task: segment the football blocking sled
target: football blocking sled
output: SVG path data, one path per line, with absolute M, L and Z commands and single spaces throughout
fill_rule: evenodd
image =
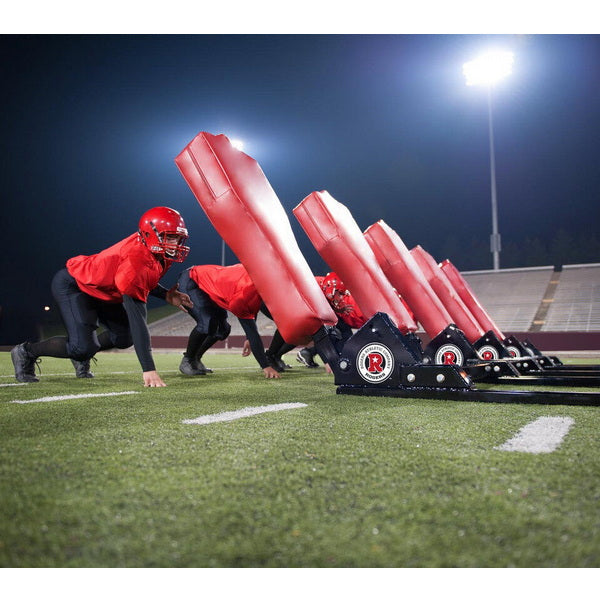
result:
M 444 273 L 465 304 L 484 329 L 491 330 L 507 348 L 512 357 L 533 357 L 545 372 L 555 372 L 562 375 L 567 371 L 580 374 L 589 373 L 600 374 L 600 368 L 596 365 L 565 365 L 556 357 L 543 355 L 528 339 L 522 341 L 513 336 L 506 336 L 499 328 L 479 301 L 468 283 L 448 258 L 437 265 Z
M 536 382 L 545 385 L 600 386 L 600 373 L 594 369 L 573 369 L 560 365 L 555 365 L 556 361 L 542 355 L 538 350 L 537 355 L 523 350 L 523 354 L 513 359 L 511 352 L 516 350 L 516 340 L 512 337 L 508 345 L 500 340 L 492 329 L 484 331 L 485 325 L 492 325 L 486 321 L 482 326 L 461 297 L 446 274 L 430 254 L 419 245 L 410 250 L 426 277 L 461 329 L 468 327 L 475 322 L 480 331 L 473 329 L 467 336 L 475 349 L 487 360 L 501 360 L 501 368 L 497 375 L 512 375 L 505 369 L 509 367 L 514 369 L 513 375 L 534 377 Z M 509 384 L 514 380 L 505 379 L 499 382 Z M 476 339 L 472 339 L 481 332 L 483 334 Z
M 496 403 L 514 403 L 556 405 L 600 406 L 600 393 L 589 392 L 477 389 L 468 373 L 458 365 L 436 365 L 419 362 L 412 351 L 404 336 L 384 313 L 377 313 L 345 343 L 341 351 L 337 352 L 331 340 L 331 335 L 324 326 L 314 337 L 316 347 L 321 357 L 330 364 L 334 375 L 338 394 L 426 399 Z
M 321 358 L 331 366 L 339 394 L 372 395 L 494 402 L 600 405 L 600 394 L 521 391 L 479 390 L 474 387 L 473 377 L 488 378 L 495 368 L 505 367 L 503 373 L 518 374 L 502 361 L 496 363 L 481 361 L 476 352 L 472 351 L 476 363 L 465 367 L 455 364 L 432 364 L 431 356 L 424 353 L 411 328 L 404 334 L 386 313 L 378 312 L 349 339 L 340 350 L 328 329 L 323 327 L 313 338 Z M 321 256 L 344 280 L 362 311 L 363 307 L 358 299 L 360 294 L 370 296 L 371 307 L 382 301 L 379 296 L 381 288 L 374 286 L 370 275 L 378 270 L 372 265 L 371 255 L 377 259 L 371 249 L 364 246 L 365 236 L 357 236 L 357 227 L 347 209 L 327 194 L 323 192 L 311 194 L 293 211 Z M 433 327 L 441 327 L 449 316 L 437 305 L 438 311 L 430 316 Z M 469 346 L 464 334 L 454 327 L 458 336 Z M 418 310 L 409 303 L 409 307 L 416 315 Z M 420 280 L 427 289 L 424 277 Z
M 284 336 L 292 343 L 302 343 L 312 336 L 320 355 L 332 368 L 338 393 L 377 396 L 389 396 L 494 402 L 532 402 L 548 404 L 600 404 L 600 394 L 585 394 L 541 392 L 495 392 L 475 389 L 469 375 L 456 365 L 426 365 L 410 320 L 405 323 L 407 334 L 402 333 L 386 314 L 378 312 L 338 350 L 336 330 L 332 325 L 337 321 L 299 250 L 283 208 L 255 161 L 243 153 L 235 154 L 226 137 L 201 133 L 177 156 L 176 163 L 211 222 L 246 267 Z M 264 271 L 270 271 L 269 276 L 261 277 Z M 264 252 L 267 257 L 255 259 Z
M 490 318 L 483 326 L 470 311 L 469 307 L 459 298 L 453 285 L 432 258 L 420 246 L 410 252 L 396 232 L 381 220 L 368 228 L 364 234 L 380 265 L 393 286 L 408 300 L 409 306 L 432 340 L 424 350 L 425 356 L 424 362 L 431 360 L 437 364 L 454 363 L 464 367 L 476 380 L 512 384 L 516 381 L 511 377 L 527 375 L 530 381 L 540 385 L 564 385 L 581 386 L 600 385 L 600 380 L 592 381 L 586 373 L 550 373 L 542 371 L 542 367 L 528 353 L 526 359 L 512 360 L 509 351 L 496 336 L 497 327 Z M 456 325 L 453 318 L 445 308 L 442 298 L 452 307 L 452 313 L 458 322 L 469 328 L 472 344 Z M 421 269 L 414 255 L 417 250 L 419 259 L 426 269 Z M 440 292 L 439 297 L 431 286 L 431 280 Z M 486 324 L 489 330 L 483 333 Z M 481 360 L 486 363 L 482 369 Z M 522 379 L 517 383 L 528 382 Z
M 200 132 L 175 159 L 176 164 L 212 224 L 245 267 L 285 341 L 297 345 L 309 343 L 311 335 L 323 325 L 335 325 L 337 318 L 326 300 L 298 246 L 288 218 L 278 198 L 260 167 L 254 159 L 233 147 L 226 136 Z

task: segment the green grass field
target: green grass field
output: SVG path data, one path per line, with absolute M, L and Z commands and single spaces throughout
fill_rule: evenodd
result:
M 134 353 L 101 354 L 92 380 L 76 380 L 69 361 L 44 358 L 41 383 L 15 386 L 9 352 L 0 352 L 0 567 L 600 567 L 600 433 L 598 408 L 467 403 L 336 395 L 332 377 L 322 369 L 309 370 L 287 358 L 295 366 L 278 380 L 265 380 L 253 359 L 233 354 L 209 354 L 204 362 L 215 371 L 206 377 L 186 378 L 177 371 L 180 353 L 155 353 L 157 367 L 169 387 L 144 390 Z M 507 452 L 494 449 L 539 416 L 569 416 L 575 423 L 557 450 L 546 454 Z M 307 406 L 203 425 L 182 423 L 186 420 L 243 408 L 293 402 Z M 137 393 L 26 403 L 13 402 L 67 395 L 122 393 Z

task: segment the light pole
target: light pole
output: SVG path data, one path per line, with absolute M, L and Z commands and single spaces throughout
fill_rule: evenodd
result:
M 511 73 L 514 56 L 512 52 L 502 51 L 490 51 L 474 60 L 463 64 L 463 70 L 467 86 L 482 85 L 487 87 L 490 168 L 492 223 L 492 234 L 490 238 L 490 248 L 493 255 L 493 270 L 499 270 L 499 256 L 501 249 L 501 240 L 498 228 L 498 213 L 496 183 L 492 101 L 492 86 Z
M 237 139 L 233 139 L 229 141 L 233 147 L 242 152 L 244 145 L 244 141 Z M 224 239 L 222 239 L 221 248 L 221 266 L 225 266 L 225 259 L 226 247 Z

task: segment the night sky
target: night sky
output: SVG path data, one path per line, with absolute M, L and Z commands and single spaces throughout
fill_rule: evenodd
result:
M 514 73 L 494 89 L 494 124 L 500 231 L 504 247 L 529 251 L 532 239 L 550 248 L 558 233 L 583 245 L 582 262 L 600 262 L 596 241 L 600 209 L 600 36 L 586 35 L 23 35 L 1 35 L 0 174 L 4 230 L 0 282 L 0 344 L 22 342 L 26 324 L 42 317 L 42 306 L 52 303 L 49 281 L 71 255 L 95 253 L 135 231 L 140 214 L 152 206 L 167 205 L 180 210 L 188 226 L 192 251 L 186 264 L 175 265 L 162 283 L 172 285 L 181 270 L 193 264 L 221 263 L 221 242 L 175 165 L 174 158 L 199 131 L 222 134 L 245 141 L 244 151 L 257 160 L 284 206 L 302 250 L 316 275 L 327 270 L 292 215 L 292 208 L 314 190 L 326 190 L 349 208 L 362 230 L 381 218 L 394 228 L 409 247 L 420 244 L 439 260 L 449 258 L 460 268 L 492 268 L 489 240 L 491 229 L 489 146 L 486 91 L 465 85 L 461 65 L 492 45 L 515 51 Z M 541 253 L 538 264 L 552 264 L 553 256 Z M 228 251 L 228 264 L 236 258 Z

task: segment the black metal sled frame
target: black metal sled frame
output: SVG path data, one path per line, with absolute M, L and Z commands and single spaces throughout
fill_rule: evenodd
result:
M 454 324 L 450 324 L 424 347 L 422 361 L 426 364 L 446 364 L 446 360 L 462 365 L 475 381 L 495 381 L 504 376 L 515 377 L 525 376 L 529 378 L 536 377 L 539 385 L 548 386 L 569 385 L 566 379 L 571 378 L 572 386 L 600 387 L 600 372 L 593 368 L 572 370 L 565 366 L 557 366 L 556 359 L 533 354 L 535 350 L 522 346 L 516 347 L 517 342 L 513 339 L 512 352 L 522 354 L 516 357 L 511 355 L 511 351 L 498 338 L 494 332 L 488 331 L 478 340 L 471 344 L 461 330 Z M 583 377 L 596 378 L 585 383 L 578 381 Z
M 600 365 L 574 364 L 564 365 L 558 357 L 545 355 L 529 340 L 519 340 L 513 336 L 509 336 L 503 342 L 506 348 L 510 348 L 519 353 L 521 359 L 526 360 L 533 357 L 544 371 L 560 373 L 560 372 L 575 372 L 584 371 L 600 376 Z
M 548 405 L 591 406 L 600 406 L 600 394 L 571 392 L 523 391 L 512 391 L 468 389 L 434 388 L 380 388 L 375 391 L 367 387 L 355 386 L 337 386 L 336 394 L 343 394 L 365 396 L 376 396 L 395 397 L 409 399 L 428 399 L 473 402 Z
M 481 379 L 477 380 L 475 384 L 505 385 L 521 387 L 526 386 L 572 387 L 595 388 L 599 388 L 600 386 L 598 379 L 587 378 L 552 376 L 520 376 L 518 377 L 508 377 L 490 378 L 489 380 Z
M 403 335 L 394 325 L 386 313 L 377 313 L 349 339 L 343 344 L 336 329 L 323 326 L 313 337 L 316 348 L 322 360 L 331 367 L 338 394 L 479 402 L 561 405 L 600 406 L 600 392 L 513 390 L 478 389 L 466 369 L 455 364 L 440 365 L 423 362 L 424 356 L 419 338 L 413 334 Z M 535 377 L 527 377 L 527 385 L 540 385 Z M 518 376 L 513 383 L 520 385 L 525 383 Z M 570 380 L 563 385 L 573 385 Z
M 492 361 L 467 364 L 464 369 L 476 383 L 496 383 L 502 385 L 515 385 L 519 386 L 526 385 L 579 387 L 600 388 L 600 377 L 595 374 L 580 372 L 556 372 L 536 369 L 534 365 L 529 366 L 531 362 L 529 359 L 520 363 L 511 361 Z

